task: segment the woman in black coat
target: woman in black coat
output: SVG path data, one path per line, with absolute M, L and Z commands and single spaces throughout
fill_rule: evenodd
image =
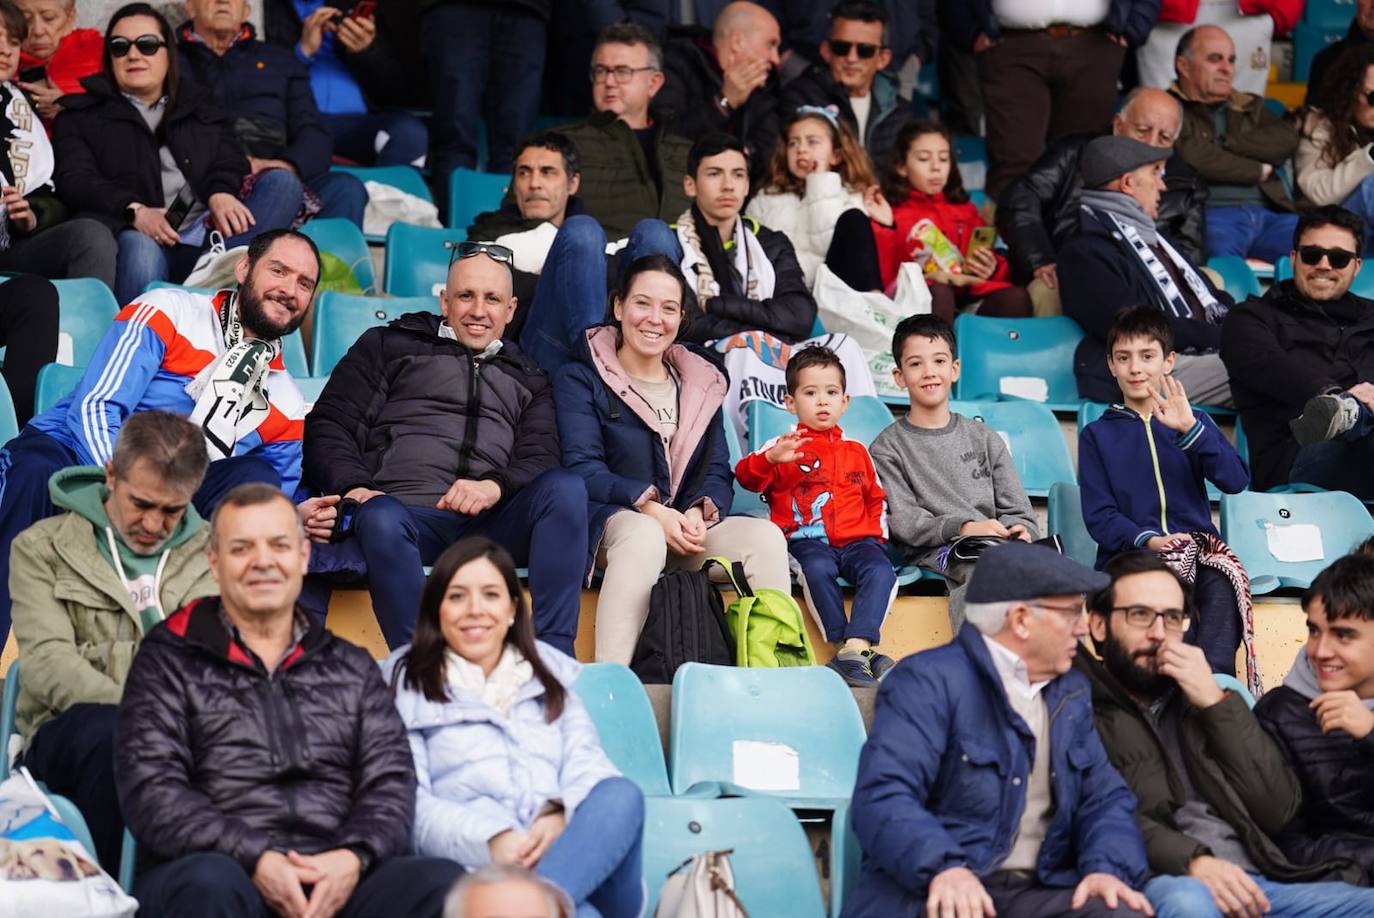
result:
M 62 97 L 63 112 L 54 124 L 55 185 L 68 208 L 100 219 L 116 233 L 118 252 L 115 293 L 121 304 L 131 301 L 153 280 L 184 281 L 216 231 L 223 236 L 227 248 L 245 244 L 261 230 L 290 226 L 301 206 L 300 192 L 284 195 L 271 171 L 258 178 L 248 195 L 241 194 L 249 168 L 228 119 L 196 85 L 180 82 L 171 25 L 147 3 L 133 3 L 116 10 L 106 30 L 102 72 L 82 80 L 87 93 Z

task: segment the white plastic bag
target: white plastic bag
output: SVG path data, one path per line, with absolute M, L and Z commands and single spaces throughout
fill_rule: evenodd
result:
M 828 332 L 846 334 L 862 348 L 878 393 L 905 396 L 905 391 L 897 387 L 891 375 L 895 364 L 891 352 L 892 336 L 899 322 L 910 315 L 931 313 L 931 297 L 919 265 L 908 261 L 901 265 L 893 299 L 879 292 L 861 292 L 853 290 L 824 265 L 818 271 L 813 291 L 821 320 Z

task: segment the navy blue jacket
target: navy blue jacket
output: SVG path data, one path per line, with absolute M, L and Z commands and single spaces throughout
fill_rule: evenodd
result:
M 970 51 L 979 33 L 986 34 L 990 39 L 997 40 L 1002 34 L 993 14 L 991 0 L 941 0 L 941 13 L 940 20 L 942 33 L 954 46 Z M 1101 27 L 1106 32 L 1125 37 L 1132 48 L 1142 45 L 1157 21 L 1161 0 L 1110 0 L 1110 7 Z
M 613 327 L 601 326 L 590 329 L 577 343 L 578 360 L 567 363 L 555 375 L 554 394 L 563 465 L 584 478 L 588 494 L 589 552 L 586 570 L 590 573 L 607 520 L 616 512 L 633 509 L 647 496 L 682 512 L 707 500 L 714 509 L 702 507 L 707 523 L 729 514 L 733 493 L 733 478 L 720 408 L 726 389 L 726 377 L 707 356 L 688 345 L 673 345 L 667 359 L 679 379 L 679 428 L 667 450 L 659 433 L 640 414 L 645 404 L 631 390 L 629 378 L 614 356 Z M 682 457 L 675 466 L 669 456 Z M 694 442 L 679 439 L 695 436 Z
M 1153 417 L 1147 422 L 1133 410 L 1117 405 L 1082 430 L 1079 437 L 1079 476 L 1083 515 L 1088 532 L 1098 544 L 1097 565 L 1100 569 L 1111 556 L 1141 546 L 1151 537 L 1176 532 L 1205 532 L 1216 534 L 1204 480 L 1210 480 L 1226 493 L 1237 493 L 1249 486 L 1249 468 L 1206 413 L 1195 412 L 1196 423 L 1187 434 L 1179 434 Z
M 1011 849 L 1025 803 L 1025 781 L 1033 761 L 1034 736 L 1011 708 L 984 638 L 967 622 L 952 642 L 907 658 L 888 674 L 878 692 L 873 728 L 861 754 L 851 820 L 863 850 L 862 877 L 842 912 L 846 918 L 893 918 L 922 914 L 929 884 L 937 873 L 961 865 L 983 877 L 995 871 Z M 1039 856 L 1037 880 L 1048 887 L 1073 887 L 1088 873 L 1105 872 L 1138 889 L 1148 867 L 1135 816 L 1136 799 L 1107 758 L 1094 724 L 1089 681 L 1071 669 L 1042 690 L 1049 714 L 1051 776 L 1055 806 Z
M 332 137 L 324 125 L 313 95 L 308 68 L 289 49 L 259 41 L 251 24 L 244 24 L 244 34 L 222 55 L 217 55 L 194 35 L 189 22 L 178 28 L 178 48 L 183 77 L 189 77 L 214 95 L 221 106 L 235 119 L 250 119 L 279 126 L 285 130 L 285 144 L 283 150 L 249 152 L 261 158 L 280 158 L 292 163 L 303 180 L 308 182 L 322 175 L 329 169 L 333 151 Z

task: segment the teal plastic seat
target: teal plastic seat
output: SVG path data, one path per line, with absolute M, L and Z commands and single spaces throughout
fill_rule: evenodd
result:
M 730 516 L 749 516 L 765 519 L 769 518 L 769 509 L 759 494 L 743 488 L 736 478 L 733 482 L 733 495 Z M 725 439 L 729 452 L 729 461 L 732 474 L 739 461 L 743 458 L 744 454 L 733 419 L 727 416 L 724 420 Z
M 573 687 L 585 706 L 597 730 L 602 748 L 625 776 L 636 783 L 646 796 L 671 796 L 662 744 L 653 710 L 643 684 L 628 667 L 617 663 L 595 663 L 584 665 Z
M 36 381 L 35 398 L 35 415 L 43 413 L 72 392 L 80 382 L 85 372 L 86 367 L 72 367 L 51 363 L 43 366 L 40 370 Z
M 1008 444 L 1014 466 L 1028 497 L 1047 497 L 1054 483 L 1076 481 L 1072 460 L 1055 416 L 1046 405 L 1028 401 L 981 401 L 973 402 L 953 401 L 950 410 L 985 423 L 1004 438 Z
M 283 339 L 283 361 L 288 372 L 295 378 L 310 376 L 309 365 L 302 334 L 298 328 Z M 145 287 L 145 291 L 162 288 L 177 288 L 207 296 L 213 296 L 217 291 L 213 288 L 185 286 L 158 280 L 151 282 Z
M 1250 296 L 1261 296 L 1262 290 L 1261 283 L 1243 257 L 1232 255 L 1213 256 L 1205 265 L 1221 276 L 1224 288 L 1238 304 Z
M 478 214 L 499 208 L 510 180 L 510 175 L 479 172 L 463 168 L 455 168 L 451 174 L 449 182 L 449 203 L 447 226 L 465 232 Z
M 294 377 L 294 381 L 301 392 L 308 410 L 318 399 L 328 381 L 328 376 L 321 377 Z
M 894 421 L 889 406 L 875 396 L 854 396 L 851 400 L 849 407 L 839 422 L 847 437 L 871 446 L 874 439 Z M 797 417 L 787 410 L 767 401 L 757 399 L 746 403 L 746 414 L 749 432 L 750 450 L 756 450 L 772 439 L 794 429 L 797 423 Z
M 1292 33 L 1293 47 L 1293 81 L 1298 82 L 1308 82 L 1313 60 L 1320 51 L 1344 38 L 1352 17 L 1352 10 L 1347 5 L 1343 20 L 1338 24 L 1313 22 L 1306 17 L 1295 26 Z
M 1019 319 L 981 317 L 975 314 L 962 314 L 954 323 L 962 374 L 954 385 L 953 398 L 961 400 L 1024 400 L 1008 391 L 1016 387 L 1018 379 L 1043 381 L 1047 392 L 1046 407 L 1056 411 L 1076 411 L 1081 402 L 1074 373 L 1074 353 L 1084 333 L 1073 320 L 1065 316 Z
M 423 200 L 433 203 L 433 197 L 428 186 L 420 172 L 412 166 L 405 165 L 383 166 L 357 166 L 333 165 L 331 171 L 352 174 L 364 183 L 373 182 L 394 187 Z
M 384 285 L 387 293 L 397 296 L 436 296 L 436 286 L 441 287 L 445 282 L 452 252 L 444 243 L 456 243 L 465 240 L 465 231 L 461 229 L 434 228 L 394 222 L 389 229 L 386 238 L 386 257 L 384 273 Z
M 1354 4 L 1349 0 L 1306 0 L 1302 12 L 1302 22 L 1331 29 L 1338 29 L 1343 33 L 1349 28 L 1354 11 Z
M 1350 292 L 1358 296 L 1367 298 L 1374 297 L 1374 270 L 1369 271 L 1362 271 L 1357 274 L 1351 283 Z
M 1374 534 L 1374 523 L 1368 510 L 1360 500 L 1345 491 L 1323 491 L 1308 493 L 1266 493 L 1247 490 L 1235 495 L 1223 495 L 1221 502 L 1221 536 L 1241 560 L 1250 577 L 1252 593 L 1261 594 L 1280 588 L 1306 589 L 1318 573 L 1339 557 L 1351 551 L 1363 540 Z M 1271 553 L 1266 526 L 1282 527 L 1309 524 L 1320 532 L 1322 557 L 1306 561 L 1281 561 Z
M 649 898 L 644 914 L 653 915 L 662 887 L 670 874 L 690 858 L 703 852 L 729 850 L 737 895 L 750 915 L 798 918 L 822 918 L 826 914 L 810 847 L 802 828 L 784 804 L 767 798 L 714 799 L 651 797 L 645 800 L 643 870 Z
M 1275 283 L 1293 278 L 1293 268 L 1292 261 L 1290 256 L 1284 256 L 1274 263 L 1274 274 L 1273 279 Z
M 300 231 L 314 242 L 321 251 L 328 252 L 343 261 L 349 268 L 365 293 L 379 293 L 372 260 L 367 241 L 360 229 L 349 220 L 340 218 L 311 219 L 301 226 Z
M 0 384 L 0 445 L 7 443 L 19 434 L 19 428 L 16 412 L 8 386 Z
M 1082 512 L 1081 491 L 1077 484 L 1070 482 L 1057 482 L 1051 486 L 1048 499 L 1048 514 L 1047 527 L 1050 534 L 1059 536 L 1066 556 L 1090 568 L 1095 568 L 1098 546 L 1087 531 Z
M 1214 679 L 1220 688 L 1237 694 L 1246 702 L 1247 706 L 1253 709 L 1256 703 L 1254 696 L 1236 677 L 1223 673 L 1214 673 Z
M 316 300 L 312 340 L 313 376 L 328 376 L 339 361 L 363 332 L 374 326 L 383 326 L 405 313 L 420 311 L 438 312 L 438 301 L 432 297 L 369 297 L 326 291 Z
M 20 663 L 16 659 L 5 672 L 3 696 L 0 700 L 0 782 L 9 777 L 11 770 L 11 764 L 9 754 L 9 740 L 17 731 L 15 719 L 20 685 Z
M 59 296 L 59 355 L 69 337 L 71 342 L 71 365 L 84 366 L 90 363 L 96 349 L 119 311 L 119 305 L 109 287 L 93 277 L 53 280 Z

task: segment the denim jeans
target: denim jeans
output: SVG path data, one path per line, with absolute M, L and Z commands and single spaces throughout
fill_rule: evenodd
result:
M 324 123 L 334 138 L 334 149 L 337 154 L 364 166 L 423 165 L 428 146 L 428 132 L 423 122 L 408 112 L 377 112 L 367 113 L 323 115 Z M 383 132 L 387 135 L 384 140 L 380 136 Z
M 1206 246 L 1209 257 L 1228 255 L 1257 258 L 1269 262 L 1275 262 L 1292 251 L 1292 238 L 1298 219 L 1297 214 L 1275 211 L 1260 203 L 1234 206 L 1208 207 L 1206 211 Z
M 577 906 L 579 918 L 598 915 L 604 918 L 638 918 L 643 907 L 644 895 L 641 852 L 644 817 L 644 798 L 637 785 L 622 776 L 600 780 L 577 808 L 562 832 L 537 866 L 537 872 L 567 892 Z
M 116 275 L 116 247 L 114 235 L 108 227 L 93 218 L 76 218 L 67 220 L 31 235 L 12 234 L 10 247 L 0 254 L 0 270 L 29 273 L 52 279 L 94 277 L 113 289 Z
M 545 260 L 519 341 L 520 347 L 550 374 L 574 358 L 576 338 L 587 328 L 604 322 L 608 313 L 606 235 L 600 224 L 589 215 L 577 215 L 567 219 L 559 230 Z M 663 220 L 647 219 L 636 224 L 618 258 L 622 272 L 638 258 L 652 254 L 664 254 L 679 264 L 682 259 L 681 248 L 675 233 Z
M 1271 907 L 1265 918 L 1362 918 L 1374 914 L 1374 888 L 1359 887 L 1337 881 L 1287 884 L 1278 883 L 1258 875 L 1251 877 L 1269 900 Z M 1207 918 L 1221 915 L 1208 888 L 1200 881 L 1191 877 L 1159 875 L 1145 884 L 1144 891 L 1154 908 L 1157 918 Z
M 309 182 L 310 188 L 321 198 L 322 206 L 317 218 L 343 218 L 362 228 L 368 196 L 364 183 L 351 173 L 337 172 L 327 172 Z M 289 226 L 294 218 L 294 212 L 284 225 Z
M 881 627 L 896 592 L 896 574 L 880 540 L 868 537 L 837 547 L 820 538 L 789 539 L 788 546 L 793 568 L 798 572 L 805 599 L 823 626 L 827 642 L 838 643 L 850 638 L 863 639 L 875 644 L 879 641 Z M 838 580 L 841 576 L 856 587 L 850 618 L 846 621 L 843 595 Z
M 1310 484 L 1331 490 L 1348 491 L 1363 500 L 1374 500 L 1374 443 L 1374 414 L 1361 403 L 1358 420 L 1352 427 L 1332 440 L 1314 443 L 1300 449 L 1294 461 L 1288 477 L 1289 482 Z

